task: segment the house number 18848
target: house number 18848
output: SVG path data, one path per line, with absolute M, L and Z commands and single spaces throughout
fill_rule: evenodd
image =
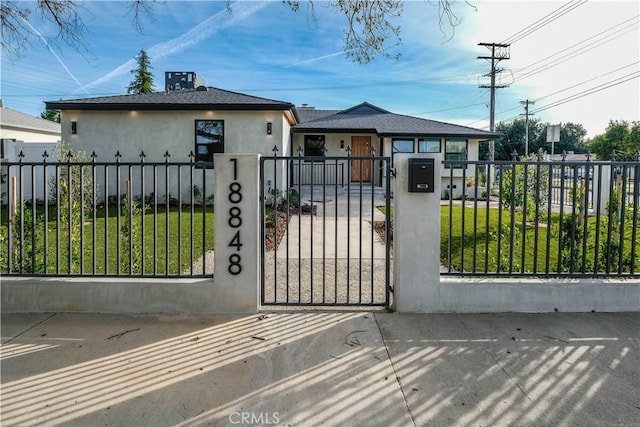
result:
M 229 210 L 228 226 L 237 231 L 227 246 L 235 248 L 236 252 L 240 252 L 242 245 L 241 241 L 240 228 L 242 224 L 242 212 L 240 206 L 232 206 Z M 237 159 L 229 159 L 233 164 L 233 182 L 230 183 L 229 188 L 228 200 L 233 205 L 237 205 L 242 201 L 241 184 L 237 180 L 238 173 L 237 166 Z M 228 272 L 232 275 L 236 275 L 240 274 L 242 270 L 241 257 L 239 253 L 234 253 L 229 256 Z

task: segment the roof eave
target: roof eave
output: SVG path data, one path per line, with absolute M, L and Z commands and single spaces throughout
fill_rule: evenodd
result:
M 277 111 L 285 111 L 294 109 L 293 104 L 226 104 L 222 103 L 210 104 L 152 104 L 130 103 L 116 103 L 112 104 L 108 103 L 69 103 L 62 101 L 49 101 L 45 103 L 47 110 L 114 111 L 168 111 L 172 110 L 176 111 L 195 111 L 222 110 Z
M 390 132 L 381 132 L 378 134 L 382 137 L 427 137 L 450 138 L 458 138 L 479 139 L 480 141 L 484 141 L 496 139 L 500 138 L 502 135 L 498 133 L 490 134 L 485 133 L 481 134 L 469 133 L 436 133 L 430 132 L 426 133 L 414 132 Z
M 377 129 L 358 129 L 336 128 L 319 128 L 299 127 L 297 126 L 291 129 L 293 133 L 339 133 L 362 134 L 374 134 L 378 135 Z

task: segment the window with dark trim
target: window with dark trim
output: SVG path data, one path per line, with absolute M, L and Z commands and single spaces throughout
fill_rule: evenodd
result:
M 304 156 L 324 156 L 325 142 L 325 135 L 304 135 Z
M 414 153 L 414 139 L 392 139 L 392 153 Z
M 441 143 L 440 139 L 418 139 L 418 153 L 439 153 L 441 150 Z
M 445 139 L 445 160 L 465 160 L 466 155 L 467 151 L 468 140 L 464 139 Z M 455 163 L 446 165 L 447 168 L 465 168 L 464 163 Z
M 213 153 L 224 153 L 224 120 L 195 120 L 195 161 L 198 162 L 213 163 Z
M 413 139 L 405 139 L 397 138 L 392 140 L 392 167 L 393 165 L 393 158 L 396 153 L 411 153 L 415 152 L 414 141 Z

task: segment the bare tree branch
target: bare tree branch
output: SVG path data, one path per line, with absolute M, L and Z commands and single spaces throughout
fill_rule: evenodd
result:
M 400 35 L 400 26 L 393 23 L 403 13 L 403 0 L 329 0 L 327 6 L 347 20 L 343 35 L 345 55 L 357 63 L 368 63 L 378 56 L 386 58 L 399 58 L 402 54 L 396 50 L 402 43 Z M 47 43 L 59 48 L 62 43 L 84 54 L 88 51 L 84 36 L 85 26 L 80 13 L 83 4 L 75 0 L 36 0 L 36 8 L 40 13 L 42 20 L 55 26 L 58 31 L 57 35 L 46 39 Z M 31 45 L 36 37 L 44 37 L 28 23 L 32 12 L 22 2 L 5 0 L 0 3 L 1 47 L 10 57 L 17 59 Z M 439 27 L 444 37 L 448 36 L 446 30 L 449 26 L 453 31 L 447 41 L 454 36 L 455 28 L 462 21 L 455 14 L 452 7 L 455 0 L 430 0 L 425 0 L 427 4 L 437 5 Z M 129 11 L 133 16 L 133 26 L 138 33 L 143 32 L 143 17 L 154 21 L 154 6 L 164 0 L 129 0 Z M 307 20 L 316 23 L 315 4 L 313 0 L 308 0 L 307 5 Z M 299 11 L 301 3 L 299 0 L 280 0 L 294 12 Z M 232 13 L 232 1 L 227 0 L 226 6 L 229 13 Z M 468 0 L 463 0 L 474 9 Z
M 165 4 L 165 1 L 161 0 L 131 0 L 129 7 L 129 11 L 133 16 L 132 20 L 134 28 L 138 34 L 142 34 L 144 30 L 144 26 L 142 22 L 142 15 L 146 16 L 146 18 L 152 22 L 155 22 L 154 6 L 159 3 Z
M 0 3 L 0 46 L 7 54 L 11 58 L 18 58 L 20 55 L 20 51 L 24 46 L 29 44 L 29 38 L 33 33 L 27 24 L 27 20 L 31 12 L 28 8 L 21 7 L 11 2 L 5 2 Z

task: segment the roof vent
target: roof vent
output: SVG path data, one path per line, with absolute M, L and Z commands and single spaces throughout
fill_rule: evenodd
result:
M 196 91 L 208 91 L 208 88 L 205 86 L 201 85 L 196 88 Z

